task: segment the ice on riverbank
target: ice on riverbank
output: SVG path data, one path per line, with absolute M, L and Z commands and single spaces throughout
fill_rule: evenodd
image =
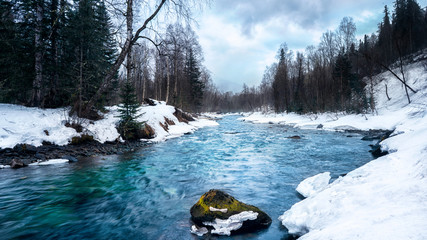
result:
M 121 138 L 116 128 L 119 119 L 118 106 L 107 107 L 108 113 L 103 114 L 104 119 L 97 121 L 91 121 L 84 119 L 79 120 L 84 129 L 83 133 L 78 133 L 75 129 L 71 128 L 65 127 L 65 122 L 69 120 L 68 113 L 68 109 L 64 108 L 58 109 L 40 109 L 8 104 L 0 104 L 0 148 L 11 148 L 18 144 L 27 144 L 35 146 L 41 146 L 44 141 L 60 145 L 66 145 L 70 142 L 72 137 L 80 136 L 82 134 L 88 134 L 94 137 L 94 139 L 102 143 L 109 141 L 114 141 Z M 174 116 L 175 108 L 163 102 L 159 102 L 155 101 L 156 106 L 143 105 L 139 110 L 140 116 L 137 121 L 145 122 L 153 128 L 155 132 L 155 138 L 149 141 L 162 141 L 174 137 L 193 132 L 199 128 L 209 126 L 215 126 L 219 124 L 214 121 L 205 119 L 196 119 L 196 121 L 188 123 L 181 122 Z M 161 124 L 165 125 L 166 118 L 174 123 L 174 125 L 170 125 L 168 130 L 163 128 Z
M 296 191 L 306 198 L 314 196 L 319 192 L 325 189 L 329 184 L 330 178 L 331 180 L 330 172 L 324 172 L 326 173 L 321 173 L 314 176 L 308 178 L 304 180 L 297 186 Z
M 51 160 L 36 162 L 29 164 L 29 166 L 42 166 L 53 165 L 60 164 L 69 163 L 69 160 L 67 159 L 49 159 Z
M 320 128 L 330 130 L 358 129 L 362 130 L 375 129 L 395 129 L 391 137 L 381 143 L 382 150 L 388 150 L 390 154 L 377 159 L 351 172 L 332 183 L 323 191 L 294 205 L 278 218 L 291 234 L 302 235 L 299 239 L 305 240 L 310 239 L 415 239 L 419 240 L 427 239 L 427 206 L 425 202 L 427 195 L 427 109 L 425 104 L 427 100 L 427 71 L 421 63 L 415 63 L 405 67 L 408 84 L 418 91 L 410 94 L 412 102 L 408 104 L 402 84 L 389 73 L 380 74 L 374 78 L 375 83 L 374 90 L 376 99 L 377 113 L 365 115 L 353 115 L 329 113 L 308 115 L 286 114 L 270 114 L 266 116 L 259 113 L 246 116 L 244 120 L 256 123 L 281 123 L 293 125 L 301 128 Z M 385 85 L 388 85 L 390 100 L 385 96 Z

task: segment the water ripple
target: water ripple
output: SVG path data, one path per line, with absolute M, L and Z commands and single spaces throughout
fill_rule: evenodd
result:
M 299 130 L 280 125 L 257 125 L 236 121 L 236 117 L 227 117 L 220 121 L 221 126 L 202 129 L 193 134 L 146 147 L 136 152 L 118 156 L 102 157 L 86 159 L 74 164 L 55 166 L 42 166 L 16 170 L 6 169 L 0 171 L 0 234 L 1 238 L 47 239 L 196 239 L 188 232 L 191 225 L 189 210 L 202 194 L 212 188 L 225 190 L 240 200 L 260 207 L 272 217 L 273 223 L 268 229 L 255 234 L 237 236 L 233 239 L 279 239 L 286 236 L 286 230 L 275 219 L 299 199 L 295 192 L 295 188 L 299 182 L 308 177 L 329 170 L 334 178 L 365 163 L 370 160 L 368 143 L 333 132 Z M 286 138 L 291 135 L 303 136 L 299 141 Z

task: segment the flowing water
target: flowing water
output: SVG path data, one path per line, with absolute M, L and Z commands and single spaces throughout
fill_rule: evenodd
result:
M 118 156 L 100 157 L 82 160 L 78 163 L 49 166 L 34 166 L 16 170 L 8 169 L 0 170 L 0 239 L 200 239 L 190 233 L 191 222 L 189 210 L 202 194 L 212 188 L 225 190 L 237 199 L 248 204 L 255 205 L 268 214 L 274 220 L 268 229 L 254 233 L 228 237 L 212 237 L 209 239 L 287 239 L 287 232 L 277 218 L 300 199 L 295 190 L 298 183 L 306 178 L 329 170 L 334 179 L 364 164 L 372 159 L 369 153 L 369 142 L 360 141 L 360 136 L 350 137 L 342 133 L 314 130 L 300 130 L 281 125 L 261 124 L 257 125 L 238 121 L 236 115 L 219 120 L 220 126 L 201 129 L 193 134 L 151 145 L 134 152 Z M 285 138 L 294 135 L 302 136 L 299 140 Z

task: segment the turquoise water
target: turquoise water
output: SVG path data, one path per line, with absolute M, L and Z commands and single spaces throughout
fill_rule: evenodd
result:
M 123 155 L 86 159 L 74 164 L 65 164 L 53 166 L 37 166 L 14 170 L 8 169 L 0 170 L 0 239 L 189 239 L 202 239 L 190 233 L 191 222 L 189 210 L 202 194 L 212 188 L 225 190 L 239 200 L 258 207 L 266 212 L 274 220 L 269 228 L 256 233 L 227 237 L 213 237 L 209 239 L 287 239 L 287 231 L 277 219 L 282 213 L 300 200 L 295 191 L 297 184 L 306 178 L 325 171 L 330 171 L 333 179 L 364 164 L 372 159 L 369 153 L 369 142 L 361 141 L 359 137 L 350 137 L 341 133 L 312 130 L 299 130 L 280 125 L 262 124 L 258 125 L 237 121 L 237 117 L 231 116 L 219 121 L 220 126 L 204 128 L 191 135 L 187 135 L 161 143 L 151 145 L 137 151 Z M 303 136 L 301 140 L 293 140 L 285 137 L 295 135 Z

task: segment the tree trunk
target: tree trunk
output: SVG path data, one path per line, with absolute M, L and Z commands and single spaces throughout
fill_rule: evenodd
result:
M 399 55 L 400 70 L 402 75 L 403 81 L 402 79 L 405 89 L 405 91 L 407 98 L 409 105 L 411 102 L 408 91 L 408 85 L 407 85 L 405 76 L 403 66 L 402 53 L 400 47 L 400 46 L 397 42 L 397 47 Z
M 127 11 L 126 16 L 127 32 L 126 41 L 131 41 L 131 40 L 133 36 L 133 0 L 127 0 Z M 126 63 L 127 75 L 127 81 L 130 82 L 134 79 L 132 79 L 133 71 L 132 73 L 133 68 L 132 53 L 132 46 L 131 44 L 128 48 Z
M 386 95 L 389 102 L 391 99 L 388 94 L 388 88 L 387 84 L 385 84 L 385 87 Z
M 169 60 L 168 56 L 164 57 L 166 58 L 166 66 L 167 80 L 166 97 L 165 102 L 166 100 L 166 104 L 167 104 L 169 100 L 170 84 L 170 73 Z
M 35 43 L 34 41 L 35 47 L 35 78 L 33 82 L 33 89 L 32 100 L 31 105 L 37 107 L 41 106 L 42 87 L 43 75 L 43 54 L 42 43 L 43 9 L 43 0 L 38 0 L 36 8 L 36 15 L 35 38 Z
M 57 42 L 58 32 L 58 20 L 59 22 L 58 15 L 59 17 L 58 10 L 58 0 L 52 0 L 51 7 L 51 18 L 52 22 L 51 23 L 52 31 L 51 38 L 51 42 L 53 53 L 53 68 L 50 85 L 49 96 L 49 100 L 51 104 L 56 105 L 56 99 L 57 85 L 59 81 L 59 54 Z
M 142 88 L 143 88 L 142 93 L 142 99 L 143 101 L 146 97 L 146 80 L 145 71 L 143 77 L 142 81 L 143 79 Z
M 161 1 L 153 13 L 153 14 L 148 17 L 140 28 L 136 32 L 134 36 L 130 39 L 127 38 L 122 49 L 117 58 L 115 62 L 109 71 L 105 76 L 102 82 L 97 91 L 88 102 L 85 106 L 83 113 L 84 115 L 89 114 L 96 102 L 109 87 L 110 87 L 112 79 L 114 78 L 117 72 L 124 61 L 132 45 L 134 45 L 140 37 L 141 32 L 145 30 L 150 22 L 156 17 L 166 2 L 166 0 L 161 0 Z M 130 14 L 125 17 L 130 18 Z M 131 19 L 127 19 L 127 21 L 129 20 Z
M 79 85 L 78 89 L 79 93 L 78 110 L 78 115 L 81 116 L 82 110 L 82 101 L 83 101 L 82 97 L 83 79 L 83 43 L 81 40 L 80 45 L 80 57 L 79 74 Z

